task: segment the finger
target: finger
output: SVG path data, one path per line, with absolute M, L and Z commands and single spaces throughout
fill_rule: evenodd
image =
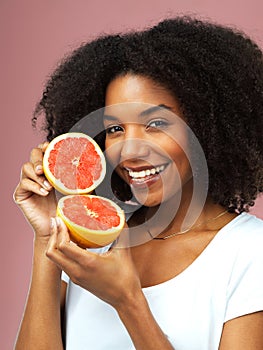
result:
M 42 143 L 41 143 L 36 147 L 39 148 L 42 150 L 43 154 L 44 153 L 49 143 L 50 142 L 46 141 Z
M 43 196 L 47 196 L 50 192 L 43 187 L 37 183 L 29 179 L 25 178 L 26 179 L 22 179 L 18 186 L 16 188 L 13 195 L 13 198 L 16 204 L 20 204 L 23 201 L 28 198 L 33 194 L 37 194 Z
M 58 225 L 58 221 L 53 218 L 55 223 L 52 229 L 52 233 L 50 238 L 46 252 L 47 257 L 52 261 L 61 269 L 67 273 L 72 279 L 74 283 L 78 283 L 78 275 L 81 270 L 80 269 L 80 265 L 78 261 L 77 262 L 68 255 L 63 253 L 60 249 L 59 247 L 60 245 L 58 237 L 59 226 Z M 68 244 L 70 244 L 73 246 L 72 242 Z
M 33 164 L 35 172 L 38 174 L 43 174 L 43 155 L 48 143 L 43 143 L 45 144 L 40 144 L 37 148 L 33 148 L 30 155 L 30 162 Z
M 63 255 L 57 248 L 58 243 L 57 242 L 57 229 L 56 225 L 55 218 L 51 218 L 51 232 L 49 241 L 47 247 L 46 252 L 46 256 L 53 262 L 61 269 L 64 270 L 65 268 L 65 258 Z
M 58 244 L 57 245 L 57 249 L 64 254 L 64 255 L 78 263 L 82 264 L 84 260 L 86 265 L 87 264 L 91 263 L 95 260 L 97 259 L 98 255 L 94 253 L 90 252 L 85 249 L 81 248 L 71 241 L 70 238 L 68 230 L 64 222 L 58 217 L 56 217 L 57 227 L 57 235 L 58 239 L 57 240 Z
M 55 218 L 52 217 L 50 220 L 50 238 L 47 247 L 47 251 L 54 250 L 58 249 L 57 248 L 57 229 L 56 225 Z
M 28 178 L 38 183 L 40 186 L 49 191 L 52 189 L 52 185 L 48 182 L 44 176 L 36 174 L 34 164 L 30 163 L 32 162 L 28 162 L 23 165 L 21 173 L 21 179 Z
M 51 227 L 50 238 L 47 247 L 46 254 L 51 260 L 57 264 L 57 265 L 64 266 L 66 258 L 62 252 L 58 249 L 59 244 L 58 239 L 58 231 L 57 222 L 55 218 L 51 218 Z

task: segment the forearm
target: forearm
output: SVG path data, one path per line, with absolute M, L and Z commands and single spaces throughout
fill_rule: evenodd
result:
M 31 283 L 24 314 L 21 324 L 16 343 L 15 350 L 36 350 L 34 349 L 43 350 L 52 349 L 63 350 L 61 331 L 60 308 L 60 276 L 61 274 L 57 266 L 48 259 L 45 254 L 46 246 L 44 242 L 34 241 L 34 252 L 32 274 Z
M 137 350 L 174 350 L 174 349 L 161 329 L 155 320 L 151 312 L 147 302 L 142 292 L 139 298 L 136 299 L 119 308 L 117 311 L 121 320 L 129 333 L 134 345 Z

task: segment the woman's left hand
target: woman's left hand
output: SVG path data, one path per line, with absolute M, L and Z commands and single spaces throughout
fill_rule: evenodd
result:
M 89 291 L 112 306 L 117 309 L 123 306 L 133 300 L 142 293 L 139 277 L 134 266 L 127 242 L 128 237 L 120 236 L 121 238 L 118 242 L 118 246 L 114 247 L 107 252 L 101 255 L 95 253 L 81 248 L 69 240 L 70 239 L 67 227 L 61 219 L 57 217 L 53 221 L 51 236 L 46 253 L 48 257 L 64 271 L 65 271 L 74 283 Z

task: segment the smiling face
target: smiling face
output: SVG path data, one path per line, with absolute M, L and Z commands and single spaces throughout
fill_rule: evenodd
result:
M 106 104 L 104 116 L 104 124 L 106 131 L 106 154 L 109 161 L 115 168 L 120 177 L 131 186 L 132 191 L 139 202 L 149 207 L 157 205 L 168 200 L 180 192 L 192 177 L 188 159 L 184 151 L 188 147 L 186 130 L 180 122 L 180 112 L 178 103 L 169 91 L 148 78 L 137 75 L 126 75 L 117 78 L 110 83 L 106 92 Z

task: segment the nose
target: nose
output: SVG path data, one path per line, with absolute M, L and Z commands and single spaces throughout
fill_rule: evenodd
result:
M 145 159 L 149 156 L 150 152 L 150 145 L 145 134 L 145 129 L 143 124 L 131 123 L 127 123 L 125 130 L 124 137 L 122 140 L 120 155 L 122 161 L 129 159 Z
M 145 139 L 137 137 L 133 137 L 127 136 L 123 141 L 121 148 L 121 160 L 134 159 L 145 159 L 149 156 L 150 150 L 150 146 Z

